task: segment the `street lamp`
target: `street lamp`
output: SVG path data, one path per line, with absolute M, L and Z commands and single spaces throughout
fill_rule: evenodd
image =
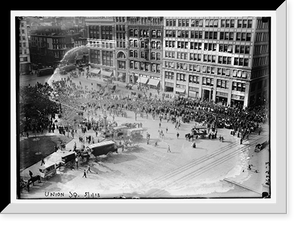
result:
M 104 130 L 106 134 L 107 131 L 107 115 L 105 110 L 103 114 L 104 124 Z

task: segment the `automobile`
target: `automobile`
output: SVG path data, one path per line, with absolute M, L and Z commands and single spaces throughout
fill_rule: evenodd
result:
M 50 75 L 54 73 L 54 69 L 51 67 L 47 68 L 39 69 L 38 72 L 37 76 L 39 77 L 42 76 Z
M 48 179 L 54 176 L 55 174 L 56 176 L 56 170 L 57 166 L 56 163 L 48 161 L 45 164 L 39 167 L 39 173 L 40 171 L 39 175 L 43 178 L 41 179 Z
M 127 83 L 125 87 L 126 89 L 131 90 L 133 89 L 133 84 L 131 84 Z
M 65 164 L 69 162 L 74 161 L 76 157 L 76 153 L 73 151 L 71 152 L 70 152 L 67 154 L 61 157 L 63 163 Z
M 116 153 L 118 152 L 118 148 L 116 143 L 114 141 L 108 140 L 110 141 L 105 141 L 98 143 L 92 144 L 88 146 L 86 148 L 91 151 L 89 152 L 95 156 L 105 155 L 109 153 Z

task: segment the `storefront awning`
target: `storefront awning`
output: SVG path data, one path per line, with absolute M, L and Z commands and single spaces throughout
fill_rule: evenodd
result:
M 92 68 L 89 70 L 90 73 L 99 74 L 101 70 L 100 69 Z
M 107 77 L 111 77 L 112 76 L 112 72 L 110 71 L 106 71 L 102 70 L 101 73 L 102 76 Z
M 181 93 L 185 93 L 185 89 L 181 88 L 176 88 L 175 91 Z
M 148 78 L 144 77 L 139 77 L 137 81 L 137 83 L 140 83 L 147 84 L 148 80 Z
M 158 86 L 158 85 L 160 81 L 155 79 L 149 79 L 148 84 L 149 85 Z
M 118 78 L 122 78 L 126 76 L 126 74 L 124 73 L 119 73 Z

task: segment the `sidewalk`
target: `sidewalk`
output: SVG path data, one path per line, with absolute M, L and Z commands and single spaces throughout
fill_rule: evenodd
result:
M 244 164 L 243 165 L 243 169 L 240 175 L 234 177 L 230 177 L 226 179 L 237 187 L 243 187 L 249 190 L 251 190 L 261 194 L 263 192 L 269 192 L 269 186 L 265 185 L 267 172 L 269 169 L 267 164 L 270 160 L 269 145 L 267 145 L 264 149 L 259 152 L 255 152 L 253 148 L 245 152 L 245 160 L 242 160 Z M 269 129 L 267 124 L 262 125 L 263 131 L 259 136 L 256 132 L 249 136 L 249 143 L 254 142 L 261 137 L 260 143 L 261 142 L 269 141 Z M 249 170 L 249 164 L 252 167 Z

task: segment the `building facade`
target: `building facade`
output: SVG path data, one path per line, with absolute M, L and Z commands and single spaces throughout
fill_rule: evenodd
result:
M 251 105 L 257 104 L 257 99 L 258 102 L 263 91 L 267 98 L 267 89 L 269 73 L 268 71 L 269 63 L 268 41 L 269 32 L 268 23 L 262 23 L 262 18 L 246 17 L 242 17 L 238 18 L 234 17 L 225 18 L 213 17 L 181 18 L 177 17 L 164 18 L 164 29 L 162 81 L 162 86 L 164 91 L 188 97 L 199 98 L 203 100 L 211 101 L 225 105 L 247 107 L 250 103 L 250 95 L 252 99 Z M 255 89 L 253 88 L 254 84 L 261 84 Z
M 115 46 L 116 54 L 116 58 L 115 62 L 116 68 L 116 75 L 118 80 L 124 82 L 128 81 L 128 71 L 129 67 L 128 58 L 128 28 L 127 17 L 114 17 L 115 24 L 116 38 L 116 48 Z
M 87 47 L 89 47 L 90 64 L 92 68 L 99 69 L 100 74 L 104 77 L 111 78 L 116 78 L 117 75 L 116 70 L 116 54 L 115 25 L 113 17 L 99 17 L 95 18 L 91 17 L 86 19 L 87 33 L 88 34 L 87 41 Z
M 160 89 L 161 85 L 162 66 L 163 40 L 163 17 L 128 17 L 127 21 L 128 25 L 128 35 L 129 43 L 128 50 L 129 72 L 127 77 L 126 82 L 132 83 L 147 84 L 153 88 Z
M 31 34 L 30 43 L 30 50 L 32 63 L 36 64 L 34 65 L 51 66 L 56 67 L 60 62 L 63 58 L 66 52 L 74 47 L 74 36 L 78 37 L 77 34 L 69 34 L 68 31 L 64 31 L 58 26 L 43 26 L 38 29 Z
M 31 64 L 30 57 L 29 44 L 28 33 L 27 24 L 26 20 L 22 19 L 19 24 L 20 26 L 19 31 L 19 70 L 20 74 L 28 74 L 31 70 Z

